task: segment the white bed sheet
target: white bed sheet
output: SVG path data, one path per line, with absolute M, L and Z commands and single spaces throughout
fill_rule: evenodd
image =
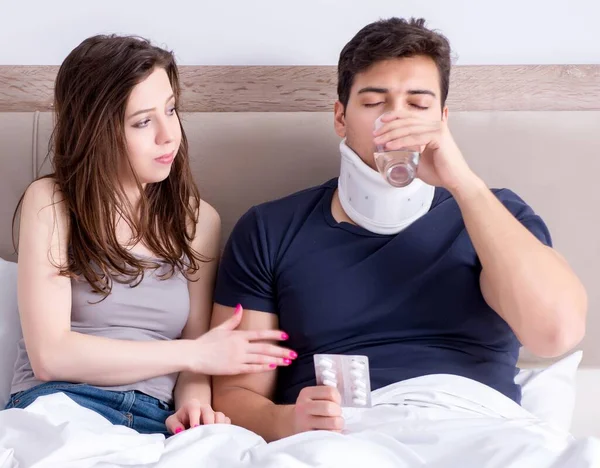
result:
M 600 438 L 600 368 L 581 368 L 577 371 L 576 384 L 576 391 L 577 397 L 573 416 L 571 432 L 577 437 L 592 436 Z
M 9 410 L 0 413 L 0 468 L 47 467 L 134 467 L 138 468 L 187 467 L 260 467 L 264 468 L 337 467 L 415 468 L 419 467 L 502 468 L 583 468 L 600 466 L 600 440 L 593 438 L 576 439 L 567 433 L 538 419 L 501 394 L 476 382 L 456 376 L 436 375 L 409 380 L 379 390 L 373 394 L 374 408 L 366 410 L 345 409 L 346 430 L 344 435 L 324 432 L 309 432 L 268 444 L 255 434 L 235 426 L 213 425 L 186 431 L 165 441 L 161 435 L 140 435 L 125 427 L 113 426 L 97 414 L 78 406 L 63 394 L 42 397 L 25 410 Z

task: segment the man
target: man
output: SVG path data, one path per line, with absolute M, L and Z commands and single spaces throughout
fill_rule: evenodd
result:
M 388 19 L 372 23 L 361 30 L 342 50 L 338 67 L 338 101 L 335 105 L 335 130 L 342 139 L 341 178 L 251 209 L 238 223 L 225 249 L 218 277 L 213 316 L 213 326 L 230 317 L 237 302 L 245 308 L 241 329 L 282 329 L 288 332 L 292 363 L 267 373 L 214 378 L 214 406 L 239 424 L 271 441 L 310 429 L 342 430 L 344 425 L 338 390 L 316 385 L 313 358 L 316 353 L 368 355 L 372 389 L 412 378 L 432 374 L 453 374 L 481 382 L 519 403 L 521 390 L 514 382 L 520 345 L 541 356 L 558 356 L 575 346 L 584 335 L 587 300 L 584 288 L 563 258 L 551 248 L 550 234 L 543 222 L 523 200 L 509 190 L 490 191 L 466 163 L 448 128 L 448 110 L 445 104 L 449 85 L 450 47 L 446 38 L 426 28 L 423 20 Z M 389 151 L 417 146 L 421 152 L 416 179 L 406 188 L 393 188 L 377 171 L 374 154 L 377 148 Z M 374 131 L 374 123 L 382 114 L 380 129 Z

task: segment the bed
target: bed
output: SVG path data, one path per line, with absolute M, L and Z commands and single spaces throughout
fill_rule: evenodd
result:
M 600 466 L 600 408 L 595 395 L 600 385 L 600 316 L 600 290 L 596 288 L 600 258 L 599 214 L 600 198 L 595 186 L 600 169 L 600 66 L 497 66 L 454 68 L 449 100 L 451 129 L 468 162 L 493 187 L 508 187 L 517 192 L 544 218 L 551 230 L 556 248 L 567 257 L 588 288 L 590 303 L 587 336 L 578 349 L 582 353 L 551 361 L 536 359 L 524 349 L 521 359 L 523 383 L 530 389 L 529 400 L 543 411 L 561 413 L 560 420 L 583 443 L 573 446 L 572 452 L 543 465 L 541 459 L 527 458 L 527 444 L 507 462 L 491 458 L 486 466 Z M 223 240 L 227 237 L 237 219 L 251 206 L 336 177 L 339 166 L 338 139 L 333 130 L 332 104 L 335 97 L 335 70 L 331 67 L 181 67 L 184 86 L 183 119 L 190 145 L 193 171 L 203 197 L 217 208 L 223 220 Z M 69 439 L 69 449 L 89 454 L 88 462 L 67 459 L 73 453 L 59 446 L 65 435 L 74 433 L 59 419 L 47 427 L 62 427 L 55 451 L 30 465 L 22 461 L 22 466 L 102 466 L 110 466 L 230 466 L 314 466 L 337 466 L 330 453 L 314 459 L 306 455 L 325 439 L 331 446 L 348 447 L 336 437 L 304 438 L 270 444 L 240 428 L 201 428 L 170 439 L 166 447 L 161 437 L 132 435 L 117 428 L 106 428 L 103 439 L 105 459 L 94 450 L 96 416 L 56 396 L 41 402 L 23 419 L 8 419 L 0 413 L 0 468 L 14 468 L 15 452 L 3 450 L 9 440 L 23 440 L 25 423 L 32 424 L 53 408 L 65 415 L 79 415 L 80 439 Z M 7 263 L 16 260 L 11 238 L 11 220 L 16 203 L 30 181 L 49 170 L 46 158 L 52 123 L 50 94 L 56 67 L 0 67 L 0 254 L 5 270 L 14 268 Z M 9 312 L 0 298 L 0 342 L 8 343 Z M 422 466 L 423 458 L 392 458 L 389 466 Z M 10 348 L 0 359 L 0 380 L 10 370 Z M 361 450 L 345 450 L 348 463 L 362 460 Z M 371 440 L 366 436 L 354 440 L 356 446 L 371 450 Z M 0 296 L 14 294 L 14 284 L 4 280 Z M 589 465 L 581 464 L 578 453 L 594 453 Z M 108 447 L 120 447 L 110 459 Z M 390 460 L 381 458 L 381 467 Z

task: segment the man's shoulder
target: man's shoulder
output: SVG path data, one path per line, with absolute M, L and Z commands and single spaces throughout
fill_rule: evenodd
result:
M 512 190 L 508 188 L 490 188 L 490 189 L 496 196 L 499 200 L 518 200 L 522 201 L 522 200 L 517 193 L 516 193 Z
M 323 199 L 323 197 L 332 192 L 337 186 L 337 177 L 319 185 L 304 189 L 277 199 L 265 202 L 254 206 L 247 211 L 242 217 L 236 226 L 236 230 L 262 229 L 273 230 L 278 230 L 285 227 L 289 229 L 293 219 L 301 223 Z
M 512 190 L 507 188 L 491 188 L 490 190 L 504 205 L 511 204 L 527 206 L 527 203 L 516 193 Z M 455 202 L 454 198 L 450 192 L 444 188 L 436 187 L 435 195 L 432 206 L 436 206 L 446 202 Z
M 322 200 L 324 196 L 333 191 L 337 186 L 337 179 L 332 179 L 322 184 L 307 188 L 280 198 L 262 203 L 251 208 L 250 211 L 254 211 L 255 214 L 265 221 L 278 223 L 283 219 L 289 217 L 296 217 L 303 212 L 311 210 L 318 203 Z
M 532 216 L 537 216 L 531 206 L 513 190 L 506 188 L 501 188 L 497 189 L 491 189 L 499 201 L 504 205 L 506 209 L 519 219 L 520 219 Z

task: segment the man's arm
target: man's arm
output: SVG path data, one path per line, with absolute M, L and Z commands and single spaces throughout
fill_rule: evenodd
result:
M 459 204 L 467 230 L 483 267 L 480 279 L 481 290 L 487 303 L 509 324 L 523 345 L 535 354 L 544 357 L 555 357 L 568 351 L 580 342 L 584 334 L 587 309 L 587 295 L 584 287 L 562 256 L 541 242 L 511 214 L 482 181 L 474 176 L 465 179 L 452 193 Z
M 231 419 L 232 423 L 246 428 L 260 435 L 268 441 L 276 440 L 290 434 L 284 423 L 290 419 L 286 414 L 293 409 L 291 405 L 285 406 L 275 405 L 272 400 L 274 395 L 276 382 L 276 369 L 268 372 L 255 374 L 242 374 L 234 376 L 213 376 L 213 405 L 215 409 L 228 415 Z M 278 329 L 278 319 L 275 314 L 262 312 L 245 310 L 242 321 L 238 329 Z M 220 305 L 214 304 L 211 327 L 217 326 L 231 316 L 234 309 Z
M 343 427 L 343 421 L 341 417 L 341 398 L 337 390 L 329 387 L 307 387 L 301 392 L 295 405 L 278 405 L 273 402 L 276 383 L 276 370 L 263 373 L 213 377 L 213 405 L 215 410 L 227 414 L 231 419 L 232 423 L 246 428 L 260 435 L 268 442 L 280 439 L 296 433 L 314 429 L 340 431 Z M 244 312 L 243 320 L 238 329 L 257 330 L 278 328 L 278 319 L 275 314 L 249 310 Z M 215 303 L 212 316 L 212 327 L 217 326 L 231 316 L 233 309 Z
M 537 355 L 548 357 L 560 355 L 575 346 L 584 336 L 587 307 L 587 297 L 584 286 L 559 254 L 536 239 L 502 204 L 469 167 L 448 128 L 448 110 L 444 107 L 441 121 L 431 121 L 403 111 L 388 112 L 381 120 L 385 124 L 375 132 L 375 144 L 384 145 L 387 150 L 395 150 L 406 147 L 419 146 L 423 148 L 417 174 L 426 183 L 445 188 L 450 191 L 459 204 L 466 227 L 483 267 L 480 281 L 482 292 L 487 302 L 511 327 L 523 345 Z

